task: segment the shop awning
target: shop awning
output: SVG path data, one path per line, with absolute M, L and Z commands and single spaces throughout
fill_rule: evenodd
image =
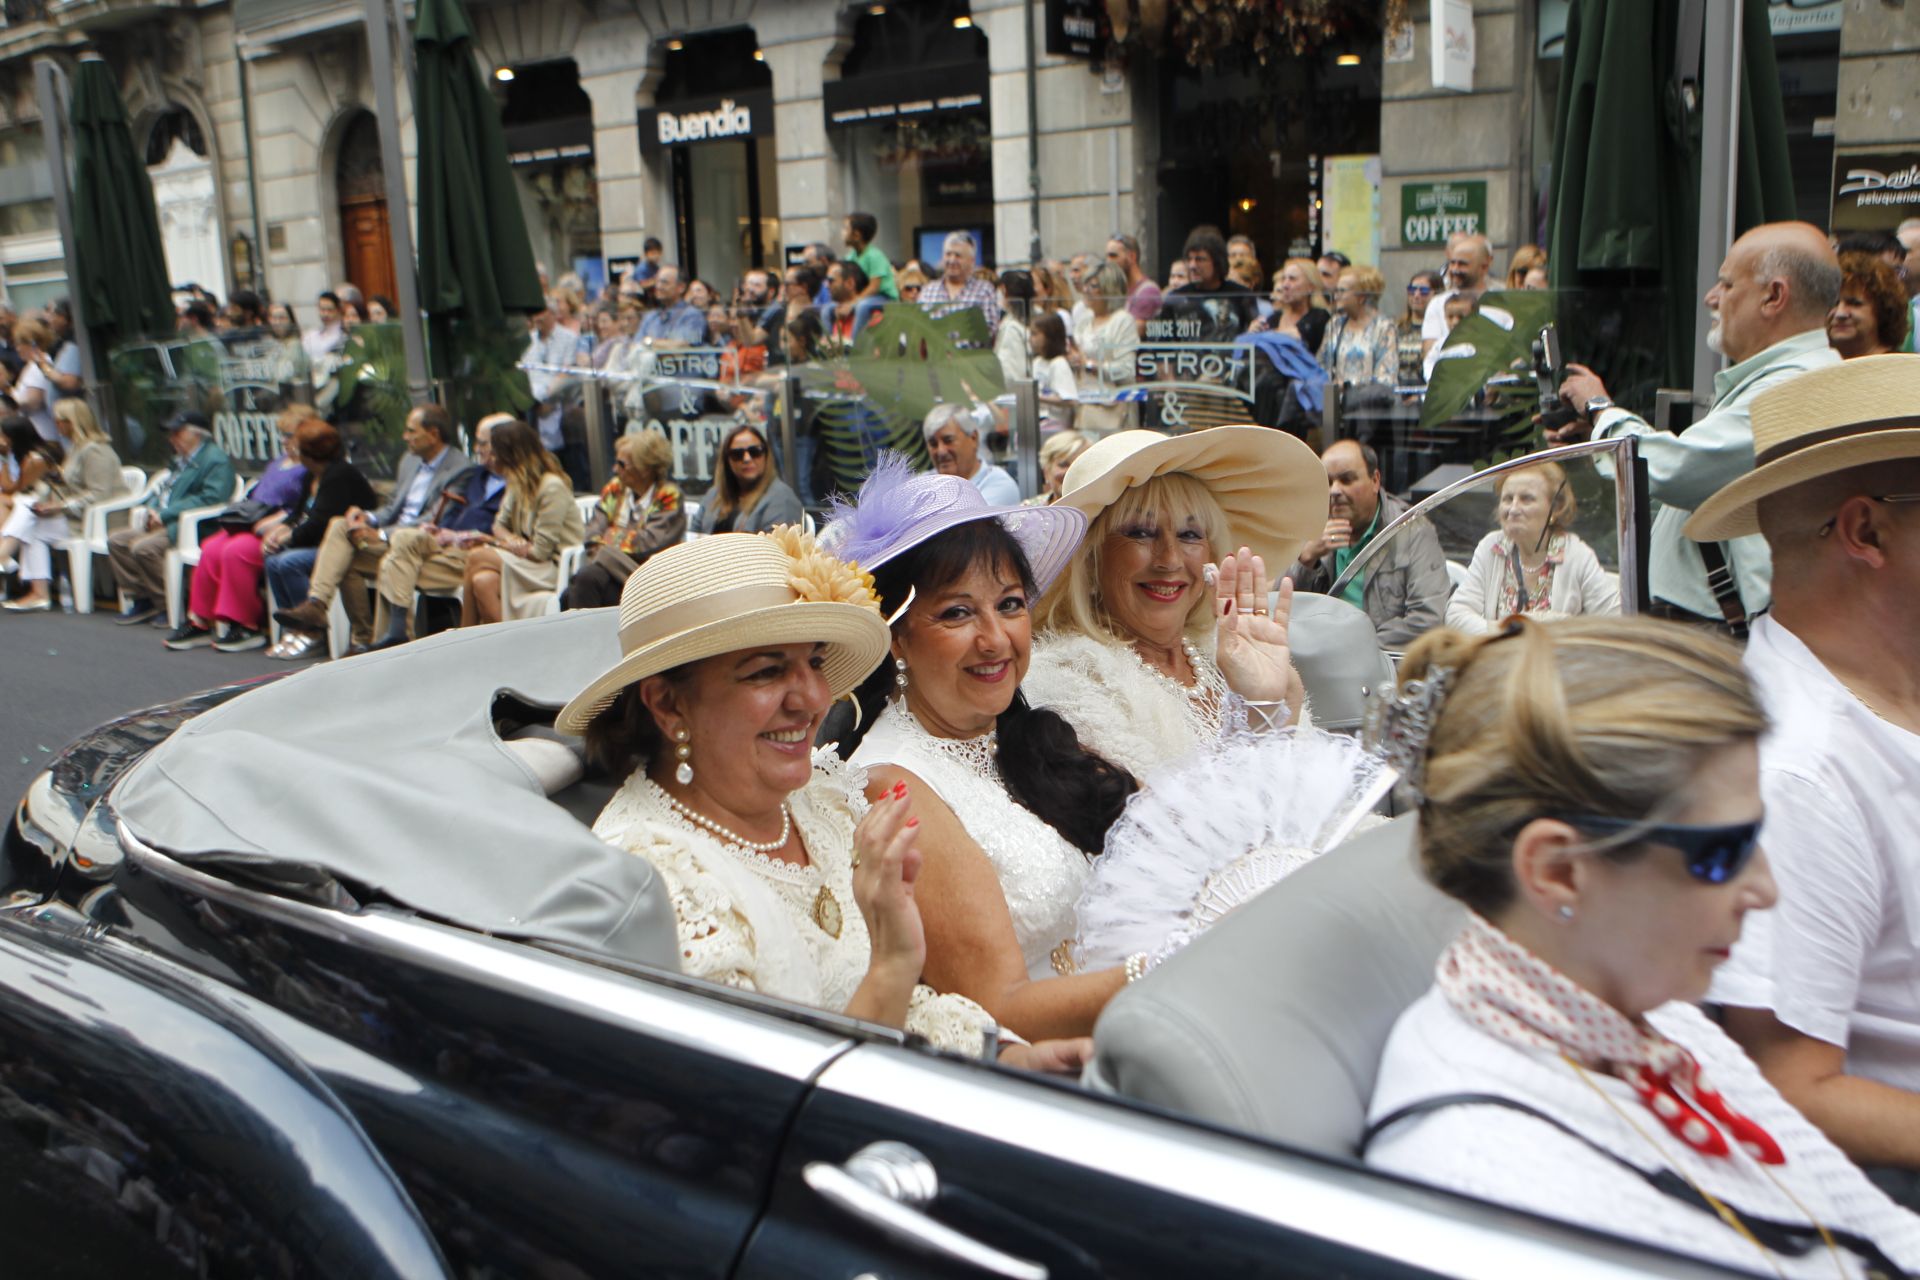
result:
M 827 126 L 835 127 L 912 118 L 953 111 L 985 110 L 990 79 L 987 64 L 983 60 L 968 63 L 868 73 L 824 84 L 823 99 Z
M 590 117 L 583 116 L 505 126 L 503 131 L 509 160 L 512 165 L 544 164 L 559 160 L 593 157 L 593 125 Z

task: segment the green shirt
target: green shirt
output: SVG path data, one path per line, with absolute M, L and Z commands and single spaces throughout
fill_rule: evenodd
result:
M 847 254 L 848 259 L 856 262 L 871 280 L 879 281 L 879 294 L 893 300 L 899 300 L 899 294 L 892 266 L 886 255 L 874 245 L 869 244 L 858 254 Z
M 1335 550 L 1333 572 L 1336 580 L 1349 564 L 1378 532 L 1381 526 L 1382 506 L 1377 506 L 1374 518 L 1355 543 Z M 1355 575 L 1340 593 L 1341 597 L 1358 608 L 1364 609 L 1365 573 Z

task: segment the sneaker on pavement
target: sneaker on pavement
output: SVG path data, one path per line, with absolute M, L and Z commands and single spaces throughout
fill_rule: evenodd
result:
M 215 643 L 213 634 L 208 628 L 197 626 L 188 619 L 172 631 L 163 642 L 166 648 L 173 651 L 184 651 L 207 646 Z
M 128 601 L 119 613 L 115 620 L 118 625 L 134 625 L 149 622 L 159 615 L 160 611 L 152 601 L 144 598 L 135 598 Z
M 230 624 L 225 636 L 213 642 L 213 647 L 220 652 L 233 653 L 261 649 L 267 646 L 268 638 L 264 631 L 253 630 Z
M 288 626 L 307 632 L 325 635 L 329 627 L 328 609 L 310 598 L 299 604 L 276 611 L 274 617 L 284 626 Z

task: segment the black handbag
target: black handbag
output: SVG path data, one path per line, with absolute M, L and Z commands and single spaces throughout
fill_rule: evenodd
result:
M 220 530 L 232 534 L 250 532 L 255 524 L 280 510 L 271 504 L 248 498 L 234 503 L 215 516 L 215 523 Z

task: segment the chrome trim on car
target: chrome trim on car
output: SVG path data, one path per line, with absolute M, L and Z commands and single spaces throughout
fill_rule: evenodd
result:
M 938 1178 L 930 1160 L 904 1143 L 888 1141 L 869 1144 L 839 1166 L 825 1161 L 809 1162 L 801 1173 L 808 1186 L 838 1210 L 914 1250 L 1008 1280 L 1048 1280 L 1049 1268 L 984 1244 L 922 1213 L 938 1194 Z
M 1723 1270 L 1339 1162 L 1137 1109 L 1132 1104 L 932 1057 L 909 1057 L 879 1047 L 854 1049 L 826 1068 L 816 1089 L 922 1117 L 950 1117 L 971 1136 L 1165 1191 L 1305 1235 L 1351 1246 L 1426 1272 L 1472 1277 L 1554 1276 L 1557 1280 L 1635 1280 L 1650 1275 L 1691 1279 L 1729 1274 Z
M 143 842 L 122 819 L 115 819 L 119 838 L 132 867 L 208 898 L 268 917 L 288 926 L 352 942 L 358 947 L 475 981 L 598 1021 L 623 1025 L 686 1048 L 757 1067 L 800 1082 L 811 1079 L 856 1041 L 849 1035 L 783 1017 L 775 1008 L 756 1009 L 673 984 L 692 981 L 675 975 L 617 974 L 523 944 L 467 932 L 454 926 L 378 910 L 348 913 L 294 901 L 240 886 L 183 863 Z
M 1639 613 L 1641 564 L 1634 529 L 1638 519 L 1638 498 L 1634 477 L 1638 443 L 1633 435 L 1556 447 L 1514 458 L 1455 481 L 1413 506 L 1374 535 L 1329 588 L 1327 594 L 1337 596 L 1387 547 L 1396 530 L 1443 504 L 1456 495 L 1482 485 L 1489 477 L 1547 462 L 1564 462 L 1592 455 L 1603 466 L 1611 464 L 1614 473 L 1617 545 L 1620 549 L 1618 573 L 1622 615 L 1631 616 Z

